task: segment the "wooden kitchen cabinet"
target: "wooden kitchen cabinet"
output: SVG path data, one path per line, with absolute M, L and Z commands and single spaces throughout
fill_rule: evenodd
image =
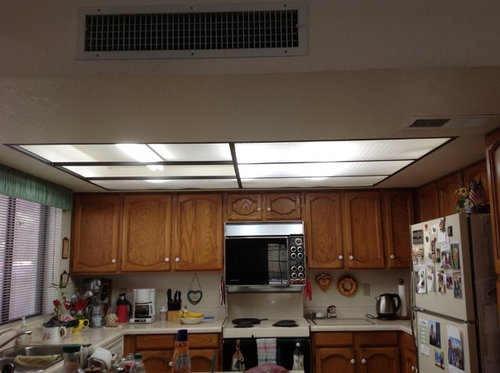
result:
M 174 211 L 174 242 L 173 246 L 174 260 L 174 267 L 176 271 L 223 270 L 223 226 L 222 195 L 218 193 L 207 193 L 205 194 L 179 194 L 175 196 Z
M 439 205 L 439 199 L 438 190 L 436 182 L 432 182 L 430 183 L 418 188 L 416 193 L 417 197 L 417 221 L 420 222 L 440 218 Z
M 72 226 L 71 269 L 71 274 L 116 273 L 119 269 L 119 247 L 121 220 L 121 199 L 120 195 L 114 194 L 82 194 L 74 196 L 74 206 L 72 214 Z
M 400 190 L 386 190 L 382 192 L 383 204 L 383 217 L 384 237 L 386 265 L 387 268 L 410 268 L 411 258 L 410 225 L 414 223 L 413 191 L 408 189 Z
M 312 334 L 312 340 L 314 355 L 314 373 L 342 372 L 365 373 L 374 372 L 395 373 L 399 373 L 400 369 L 400 363 L 398 341 L 398 332 L 318 332 Z
M 458 198 L 456 191 L 463 185 L 462 172 L 456 172 L 445 177 L 441 178 L 437 180 L 437 184 L 439 203 L 439 208 L 440 216 L 445 216 L 450 215 L 456 213 L 455 208 Z
M 172 203 L 172 199 L 170 195 L 164 194 L 133 194 L 124 196 L 123 209 L 122 258 L 121 270 L 124 272 L 135 272 L 168 271 L 170 268 L 170 259 L 171 231 L 172 221 L 171 217 Z
M 399 333 L 400 345 L 401 372 L 402 373 L 415 373 L 417 369 L 417 363 L 418 365 L 416 347 L 412 336 L 406 333 L 402 332 Z
M 231 221 L 248 221 L 271 220 L 302 220 L 301 193 L 229 193 L 225 195 L 225 210 L 226 220 Z
M 345 267 L 353 269 L 369 269 L 384 268 L 385 264 L 384 262 L 382 224 L 381 213 L 381 199 L 378 191 L 357 191 L 353 192 L 344 192 L 342 202 L 343 227 Z
M 336 269 L 344 267 L 343 238 L 342 224 L 341 203 L 341 196 L 340 192 L 330 192 L 326 193 L 305 193 L 305 205 L 304 220 L 306 235 L 307 264 L 309 269 Z
M 167 372 L 171 371 L 173 353 L 175 344 L 175 334 L 145 334 L 143 335 L 126 335 L 124 339 L 124 355 L 136 352 L 141 352 L 145 366 L 147 372 Z M 216 359 L 215 369 L 220 371 L 221 353 L 221 345 L 220 334 L 216 333 L 191 333 L 189 336 L 189 345 L 191 360 L 191 372 L 207 372 L 211 370 L 212 359 L 215 353 Z
M 488 181 L 491 220 L 492 236 L 492 245 L 495 263 L 495 272 L 497 276 L 497 296 L 500 305 L 500 128 L 499 128 L 487 134 L 485 138 Z M 498 311 L 500 321 L 500 307 Z

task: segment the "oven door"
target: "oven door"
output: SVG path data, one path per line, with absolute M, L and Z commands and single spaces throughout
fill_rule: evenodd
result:
M 260 352 L 258 339 L 252 338 L 243 338 L 241 339 L 223 339 L 223 371 L 242 371 L 259 365 L 259 356 L 260 362 L 264 361 L 262 355 L 258 356 Z M 276 363 L 288 370 L 302 370 L 306 373 L 312 373 L 311 362 L 311 350 L 309 338 L 263 338 L 259 340 L 276 340 Z

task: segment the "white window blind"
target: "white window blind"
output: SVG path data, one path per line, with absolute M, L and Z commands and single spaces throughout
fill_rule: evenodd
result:
M 13 197 L 0 195 L 0 324 L 19 319 L 23 316 L 32 316 L 42 314 L 45 302 L 47 308 L 48 299 L 44 299 L 49 283 L 54 281 L 54 271 L 59 268 L 59 256 L 55 254 L 60 252 L 62 210 Z

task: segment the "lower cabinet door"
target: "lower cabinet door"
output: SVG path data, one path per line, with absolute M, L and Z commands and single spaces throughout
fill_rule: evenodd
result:
M 360 369 L 359 370 L 360 373 L 371 373 L 375 372 L 392 373 L 396 373 L 400 372 L 399 353 L 399 347 L 361 347 L 359 350 L 359 356 L 356 362 Z
M 173 356 L 173 350 L 141 350 L 143 360 L 145 367 L 146 372 L 171 372 L 171 363 Z
M 212 360 L 215 354 L 216 361 L 215 371 L 221 370 L 219 368 L 221 359 L 219 353 L 219 349 L 190 349 L 191 363 L 191 372 L 210 372 L 211 370 Z
M 355 373 L 354 349 L 348 348 L 318 348 L 315 352 L 315 364 L 314 373 L 330 373 L 334 372 L 351 373 Z

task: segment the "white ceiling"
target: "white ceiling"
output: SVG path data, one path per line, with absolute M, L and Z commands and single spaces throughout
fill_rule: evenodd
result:
M 0 144 L 30 143 L 197 142 L 319 140 L 457 136 L 456 140 L 380 184 L 380 187 L 417 186 L 484 158 L 484 134 L 500 125 L 497 116 L 478 128 L 407 129 L 411 117 L 472 116 L 500 113 L 500 4 L 497 0 L 451 1 L 427 0 L 417 1 L 358 1 L 308 0 L 308 54 L 297 57 L 170 60 L 76 61 L 76 16 L 78 6 L 131 5 L 140 1 L 58 1 L 0 0 L 0 129 Z M 64 185 L 76 191 L 101 191 L 101 189 L 38 162 L 5 146 L 0 145 L 0 163 Z M 176 2 L 152 0 L 148 4 Z

